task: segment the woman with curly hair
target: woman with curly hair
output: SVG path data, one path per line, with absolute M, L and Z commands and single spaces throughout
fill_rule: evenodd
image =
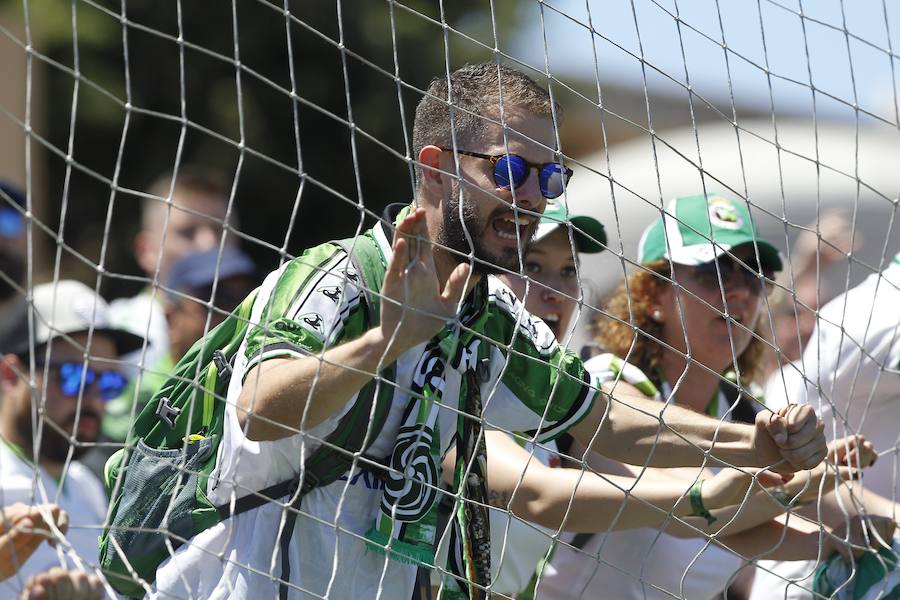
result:
M 644 231 L 638 249 L 640 267 L 624 280 L 592 327 L 595 341 L 606 353 L 588 360 L 586 367 L 592 371 L 610 370 L 646 394 L 720 419 L 753 423 L 762 403 L 756 392 L 763 373 L 762 359 L 766 344 L 765 304 L 775 273 L 783 268 L 780 256 L 773 244 L 759 238 L 745 205 L 717 194 L 677 198 L 667 205 L 665 214 Z M 756 513 L 758 526 L 727 537 L 717 534 L 718 546 L 707 536 L 687 537 L 668 526 L 577 535 L 558 544 L 550 567 L 545 570 L 538 592 L 541 599 L 586 598 L 648 599 L 674 597 L 709 600 L 729 590 L 728 598 L 747 598 L 753 577 L 739 574 L 745 563 L 741 557 L 768 553 L 793 555 L 787 561 L 819 553 L 818 544 L 805 545 L 819 528 L 792 518 L 788 527 L 773 519 L 780 511 L 817 498 L 821 474 L 806 474 L 772 492 L 772 499 L 783 505 L 775 509 L 748 502 L 735 513 L 749 524 Z M 703 481 L 722 466 L 708 461 L 706 469 L 646 469 L 624 465 L 573 445 L 568 455 L 581 458 L 597 472 L 667 481 L 693 498 Z M 832 447 L 831 460 L 849 446 L 860 442 L 849 438 Z M 708 523 L 715 532 L 717 515 L 709 515 Z M 733 514 L 719 517 L 719 524 L 728 523 Z M 836 489 L 833 478 L 823 489 Z

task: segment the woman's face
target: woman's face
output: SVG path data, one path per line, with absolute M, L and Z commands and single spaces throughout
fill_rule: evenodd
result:
M 577 304 L 575 298 L 579 297 L 580 293 L 576 271 L 576 260 L 573 254 L 567 231 L 560 227 L 530 247 L 524 261 L 524 273 L 532 280 L 526 296 L 526 278 L 504 275 L 500 277 L 520 299 L 524 299 L 526 310 L 545 321 L 559 340 L 567 333 Z
M 691 358 L 719 373 L 733 365 L 734 357 L 739 356 L 747 349 L 762 311 L 764 300 L 771 286 L 758 279 L 758 270 L 751 271 L 736 262 L 726 254 L 718 260 L 721 284 L 715 262 L 697 266 L 674 265 L 673 278 L 684 290 L 678 295 L 674 286 L 666 286 L 660 297 L 658 316 L 662 319 L 663 341 L 682 352 L 687 353 L 689 343 Z M 732 254 L 751 268 L 756 262 L 753 246 L 749 244 L 732 249 Z M 767 279 L 772 280 L 769 272 Z

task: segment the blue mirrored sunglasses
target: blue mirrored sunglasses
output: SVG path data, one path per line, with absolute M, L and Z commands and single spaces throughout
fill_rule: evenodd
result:
M 85 393 L 87 393 L 92 385 L 96 385 L 102 399 L 106 401 L 114 399 L 122 394 L 128 382 L 127 378 L 119 371 L 111 370 L 99 370 L 89 367 L 85 368 L 84 364 L 79 362 L 50 363 L 51 370 L 56 376 L 59 388 L 62 394 L 71 398 L 77 398 L 82 384 L 82 372 L 84 381 Z
M 494 180 L 497 186 L 506 189 L 515 189 L 525 183 L 532 169 L 537 169 L 539 176 L 539 183 L 542 195 L 548 199 L 556 198 L 563 194 L 567 184 L 573 175 L 572 170 L 554 162 L 541 164 L 533 163 L 516 154 L 506 154 L 492 155 L 460 150 L 456 150 L 458 154 L 491 161 L 494 167 Z M 452 149 L 441 148 L 445 151 L 453 151 Z

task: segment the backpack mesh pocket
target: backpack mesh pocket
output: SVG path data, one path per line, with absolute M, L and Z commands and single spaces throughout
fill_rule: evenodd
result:
M 192 512 L 198 507 L 197 492 L 198 472 L 210 454 L 214 438 L 208 437 L 189 444 L 186 449 L 155 449 L 148 446 L 140 438 L 132 452 L 124 478 L 120 504 L 110 528 L 110 534 L 122 549 L 130 562 L 140 562 L 144 558 L 167 551 L 165 544 L 167 536 L 175 549 L 194 534 Z M 115 558 L 116 551 L 113 544 L 108 544 L 104 561 Z

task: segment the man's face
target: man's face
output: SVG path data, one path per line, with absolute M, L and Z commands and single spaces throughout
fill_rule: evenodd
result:
M 546 206 L 546 200 L 541 194 L 538 173 L 532 168 L 523 184 L 513 190 L 508 190 L 495 183 L 493 163 L 489 160 L 459 154 L 459 171 L 461 181 L 448 176 L 443 207 L 443 223 L 438 235 L 438 242 L 454 251 L 459 262 L 465 261 L 468 255 L 475 254 L 475 271 L 483 274 L 507 271 L 520 272 L 520 254 L 535 232 L 541 214 Z M 507 129 L 506 141 L 500 125 L 488 124 L 483 139 L 470 143 L 458 149 L 490 155 L 516 154 L 533 163 L 540 164 L 555 161 L 554 153 L 546 148 L 556 147 L 552 120 L 521 111 L 510 110 L 506 115 Z M 456 173 L 453 152 L 445 152 L 441 159 L 441 170 Z
M 71 445 L 73 459 L 79 458 L 98 440 L 105 401 L 102 396 L 98 379 L 103 371 L 115 371 L 117 354 L 112 340 L 103 334 L 94 334 L 89 351 L 90 357 L 87 366 L 98 373 L 92 384 L 82 385 L 84 378 L 78 377 L 72 386 L 72 369 L 80 369 L 84 364 L 82 349 L 87 342 L 87 333 L 72 335 L 75 344 L 61 338 L 53 339 L 49 360 L 46 354 L 46 347 L 41 347 L 35 357 L 37 364 L 34 376 L 37 387 L 34 399 L 38 406 L 38 415 L 42 404 L 44 420 L 41 432 L 40 460 L 59 464 L 65 462 Z M 29 444 L 33 443 L 32 397 L 27 388 L 27 382 L 21 381 L 25 389 L 17 404 L 16 425 L 20 434 Z
M 139 241 L 137 249 L 137 259 L 142 269 L 151 277 L 155 271 L 158 258 L 161 251 L 159 281 L 165 281 L 170 267 L 175 261 L 189 253 L 206 251 L 218 246 L 222 233 L 222 222 L 225 217 L 227 205 L 223 198 L 190 190 L 180 190 L 176 189 L 171 210 L 166 223 L 166 207 L 161 205 L 154 212 L 154 217 L 139 234 Z

